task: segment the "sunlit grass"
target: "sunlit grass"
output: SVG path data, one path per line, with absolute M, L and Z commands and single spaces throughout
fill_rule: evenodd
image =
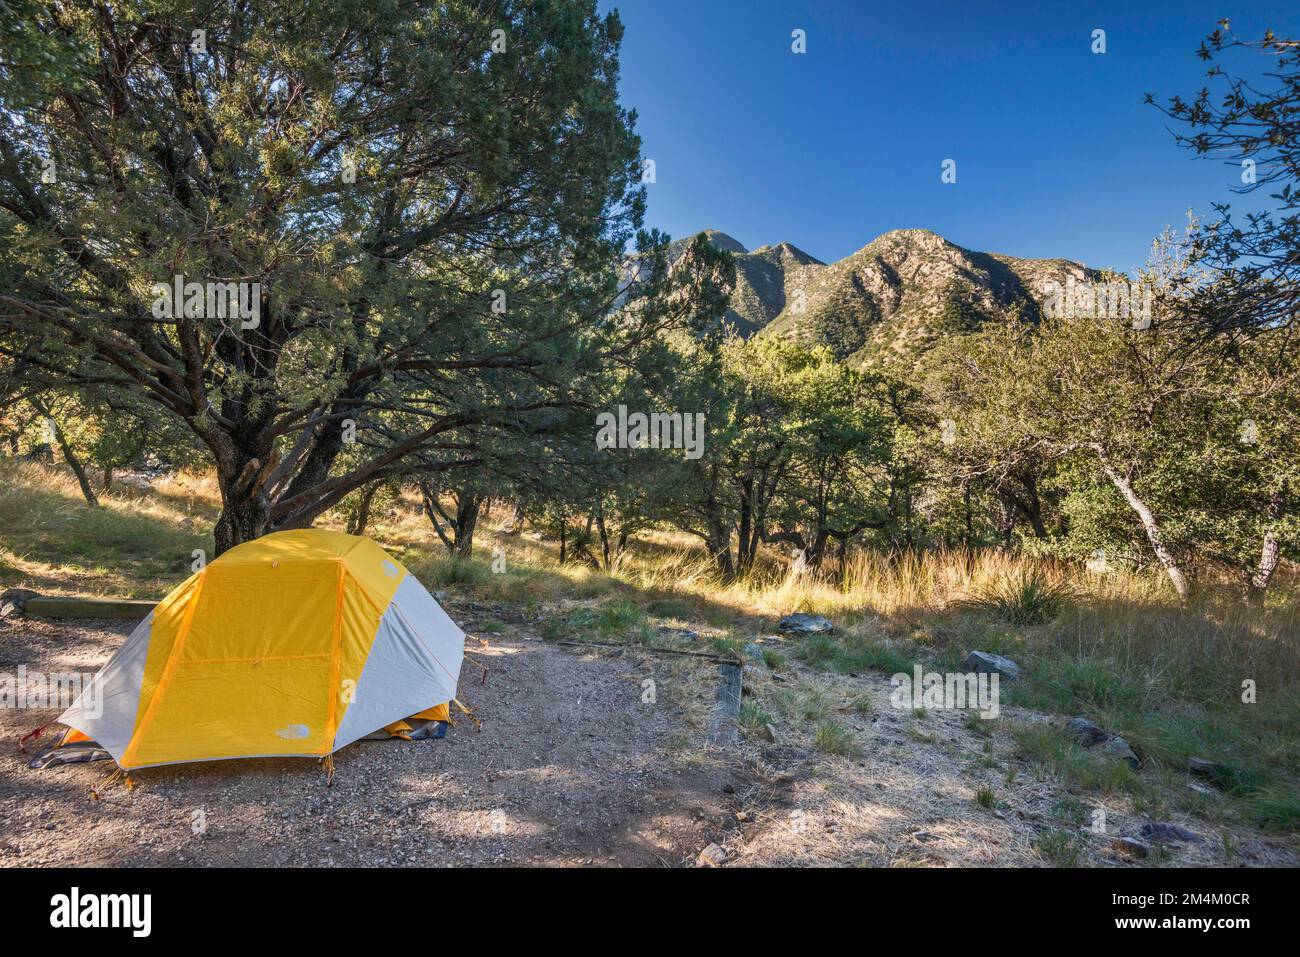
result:
M 367 533 L 396 556 L 428 587 L 461 598 L 536 611 L 543 637 L 655 646 L 678 642 L 657 632 L 658 625 L 706 631 L 690 648 L 736 656 L 747 642 L 771 636 L 779 617 L 799 610 L 828 616 L 835 624 L 833 633 L 761 643 L 763 658 L 771 670 L 805 669 L 837 676 L 909 672 L 914 665 L 953 671 L 972 649 L 1012 656 L 1026 668 L 1025 680 L 1002 686 L 1004 703 L 1062 716 L 1083 714 L 1125 737 L 1147 762 L 1138 776 L 1121 762 L 1101 761 L 1042 726 L 1020 732 L 1020 752 L 1035 768 L 1085 789 L 1124 793 L 1151 806 L 1190 806 L 1185 779 L 1188 756 L 1207 758 L 1234 767 L 1233 807 L 1261 826 L 1294 830 L 1300 762 L 1300 598 L 1293 567 L 1284 567 L 1264 609 L 1245 606 L 1234 583 L 1206 582 L 1190 601 L 1181 602 L 1156 571 L 1095 573 L 1069 563 L 1000 552 L 851 553 L 845 565 L 791 576 L 785 557 L 767 551 L 749 575 L 725 583 L 697 544 L 677 532 L 653 531 L 642 536 L 609 573 L 586 560 L 558 561 L 558 547 L 532 529 L 510 535 L 505 508 L 483 515 L 471 557 L 450 558 L 413 494 L 404 494 L 372 515 Z M 219 501 L 211 475 L 180 474 L 157 480 L 145 491 L 120 482 L 97 509 L 86 506 L 73 477 L 63 469 L 0 459 L 0 588 L 18 585 L 53 594 L 159 598 L 189 575 L 193 549 L 210 550 Z M 838 710 L 869 712 L 869 698 L 839 700 L 814 683 L 797 680 L 779 687 L 745 713 L 750 727 L 771 716 L 808 726 L 810 736 Z M 1158 782 L 1163 774 L 1181 782 L 1168 800 L 1140 782 Z M 342 515 L 330 514 L 317 524 L 341 529 Z M 829 738 L 816 745 L 832 753 L 837 745 Z

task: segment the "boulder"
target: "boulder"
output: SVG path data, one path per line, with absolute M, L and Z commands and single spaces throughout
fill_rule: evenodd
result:
M 832 624 L 826 617 L 804 613 L 796 613 L 783 617 L 778 624 L 778 631 L 786 633 L 805 634 L 829 633 L 834 629 Z
M 1062 729 L 1072 740 L 1086 748 L 1096 748 L 1103 754 L 1123 760 L 1136 770 L 1141 764 L 1140 758 L 1125 739 L 1105 730 L 1087 718 L 1079 715 L 1068 720 Z
M 1121 837 L 1112 841 L 1111 847 L 1117 854 L 1128 857 L 1140 859 L 1148 857 L 1150 853 L 1149 846 L 1134 838 L 1128 837 Z
M 1203 839 L 1192 831 L 1170 822 L 1150 822 L 1141 827 L 1139 833 L 1143 838 L 1160 843 L 1203 843 Z
M 1023 668 L 1011 659 L 995 654 L 978 651 L 972 651 L 962 663 L 962 669 L 968 672 L 987 673 L 995 673 L 1010 680 L 1014 680 L 1023 676 L 1024 672 Z
M 24 606 L 27 600 L 41 597 L 39 593 L 21 588 L 12 588 L 0 593 L 0 618 L 5 618 L 14 615 L 21 615 L 24 610 Z
M 1205 780 L 1220 790 L 1230 790 L 1237 786 L 1241 779 L 1241 773 L 1236 769 L 1230 766 L 1198 757 L 1189 757 L 1187 764 L 1190 773 Z
M 1105 742 L 1110 736 L 1109 734 L 1093 722 L 1086 718 L 1079 716 L 1069 719 L 1064 727 L 1066 734 L 1078 743 L 1086 747 L 1090 747 Z
M 1126 740 L 1118 735 L 1113 735 L 1098 749 L 1109 756 L 1123 760 L 1135 770 L 1142 764 L 1140 759 Z

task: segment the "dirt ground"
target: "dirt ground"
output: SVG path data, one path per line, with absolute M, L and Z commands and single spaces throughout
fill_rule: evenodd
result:
M 705 846 L 719 844 L 729 865 L 1042 866 L 1034 842 L 1067 797 L 1056 783 L 1024 773 L 1008 784 L 1003 769 L 1013 759 L 1009 736 L 978 736 L 955 713 L 929 714 L 919 729 L 913 714 L 890 709 L 888 678 L 878 675 L 828 678 L 800 672 L 784 677 L 788 681 L 824 681 L 829 697 L 870 696 L 873 707 L 841 714 L 862 749 L 857 757 L 837 757 L 817 752 L 807 729 L 782 728 L 776 743 L 749 736 L 733 747 L 709 748 L 703 743 L 718 677 L 709 661 L 562 647 L 538 641 L 528 620 L 474 605 L 449 609 L 473 636 L 467 647 L 489 676 L 468 662 L 462 672 L 461 697 L 484 719 L 481 732 L 461 718 L 440 742 L 362 741 L 339 751 L 332 787 L 314 761 L 277 759 L 209 763 L 144 770 L 131 791 L 116 783 L 94 801 L 89 792 L 113 771 L 110 761 L 30 771 L 16 740 L 57 711 L 0 710 L 0 866 L 442 866 L 447 865 L 692 866 Z M 0 621 L 0 670 L 95 671 L 131 629 L 131 622 L 57 622 L 18 618 Z M 1179 821 L 1206 837 L 1203 844 L 1178 846 L 1147 865 L 1297 864 L 1294 845 L 1251 833 L 1225 836 L 1195 822 Z M 1113 855 L 1109 839 L 1077 830 L 1084 864 L 1139 866 Z M 1111 835 L 1133 833 L 1142 819 L 1122 802 L 1106 807 Z M 759 701 L 779 692 L 778 682 L 761 674 L 746 679 Z M 508 622 L 501 634 L 475 634 L 479 616 Z M 987 809 L 975 800 L 981 785 L 995 792 L 998 802 Z

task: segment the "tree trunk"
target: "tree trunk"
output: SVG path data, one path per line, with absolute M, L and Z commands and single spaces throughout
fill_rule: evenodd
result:
M 710 527 L 708 546 L 712 560 L 724 583 L 731 583 L 735 578 L 735 570 L 730 551 L 730 531 L 721 522 L 713 522 Z
M 223 495 L 224 504 L 214 530 L 215 555 L 218 556 L 234 546 L 260 537 L 266 530 L 267 518 L 265 510 L 258 501 L 242 496 L 235 497 Z
M 1121 475 L 1108 465 L 1103 465 L 1103 471 L 1121 493 L 1137 515 L 1148 540 L 1157 558 L 1160 562 L 1180 598 L 1185 600 L 1190 592 L 1186 577 L 1172 554 L 1165 545 L 1157 522 L 1151 509 L 1135 492 L 1128 478 Z
M 740 482 L 737 558 L 736 562 L 737 570 L 742 573 L 747 572 L 751 565 L 751 556 L 749 546 L 752 535 L 753 513 L 753 492 L 754 482 L 752 477 L 747 477 Z
M 603 567 L 606 572 L 610 572 L 612 564 L 611 546 L 602 506 L 598 506 L 595 515 L 597 529 L 601 543 Z
M 1246 598 L 1250 604 L 1262 606 L 1265 596 L 1273 575 L 1280 562 L 1281 546 L 1275 529 L 1269 528 L 1264 535 L 1259 562 L 1254 573 L 1249 579 L 1247 585 Z M 1285 487 L 1270 494 L 1267 516 L 1272 523 L 1280 520 L 1284 512 L 1285 498 Z
M 217 458 L 218 482 L 222 499 L 222 510 L 214 529 L 215 552 L 217 556 L 236 545 L 258 538 L 267 532 L 270 519 L 269 509 L 262 493 L 262 486 L 270 471 L 260 458 L 243 453 L 228 458 Z M 273 467 L 276 462 L 272 461 L 268 465 Z
M 368 486 L 363 490 L 360 502 L 354 516 L 350 517 L 347 529 L 348 534 L 355 535 L 364 535 L 368 525 L 372 504 L 380 484 L 376 482 Z
M 506 535 L 515 536 L 519 535 L 522 531 L 524 527 L 525 521 L 524 509 L 522 504 L 516 504 L 513 516 L 509 525 L 505 532 Z
M 973 530 L 971 496 L 971 489 L 969 483 L 963 485 L 964 525 L 964 549 L 967 574 L 971 573 L 973 566 Z
M 480 496 L 474 493 L 463 492 L 457 495 L 457 509 L 454 526 L 454 553 L 457 557 L 467 559 L 472 555 L 473 540 L 482 500 Z
M 31 405 L 48 421 L 52 433 L 63 454 L 64 458 L 76 477 L 84 498 L 89 506 L 98 508 L 99 502 L 83 465 L 68 441 L 62 429 L 41 400 L 31 399 Z
M 103 472 L 103 490 L 106 492 L 111 491 L 114 479 L 114 470 L 112 466 L 105 466 Z

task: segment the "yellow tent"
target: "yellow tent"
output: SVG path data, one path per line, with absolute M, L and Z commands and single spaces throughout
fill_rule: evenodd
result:
M 300 756 L 321 758 L 382 728 L 401 733 L 404 718 L 446 719 L 446 703 L 455 698 L 465 636 L 414 577 L 370 539 L 310 528 L 277 533 L 234 547 L 188 579 L 159 603 L 59 720 L 77 731 L 62 743 L 91 738 L 126 770 L 175 763 L 243 757 Z

